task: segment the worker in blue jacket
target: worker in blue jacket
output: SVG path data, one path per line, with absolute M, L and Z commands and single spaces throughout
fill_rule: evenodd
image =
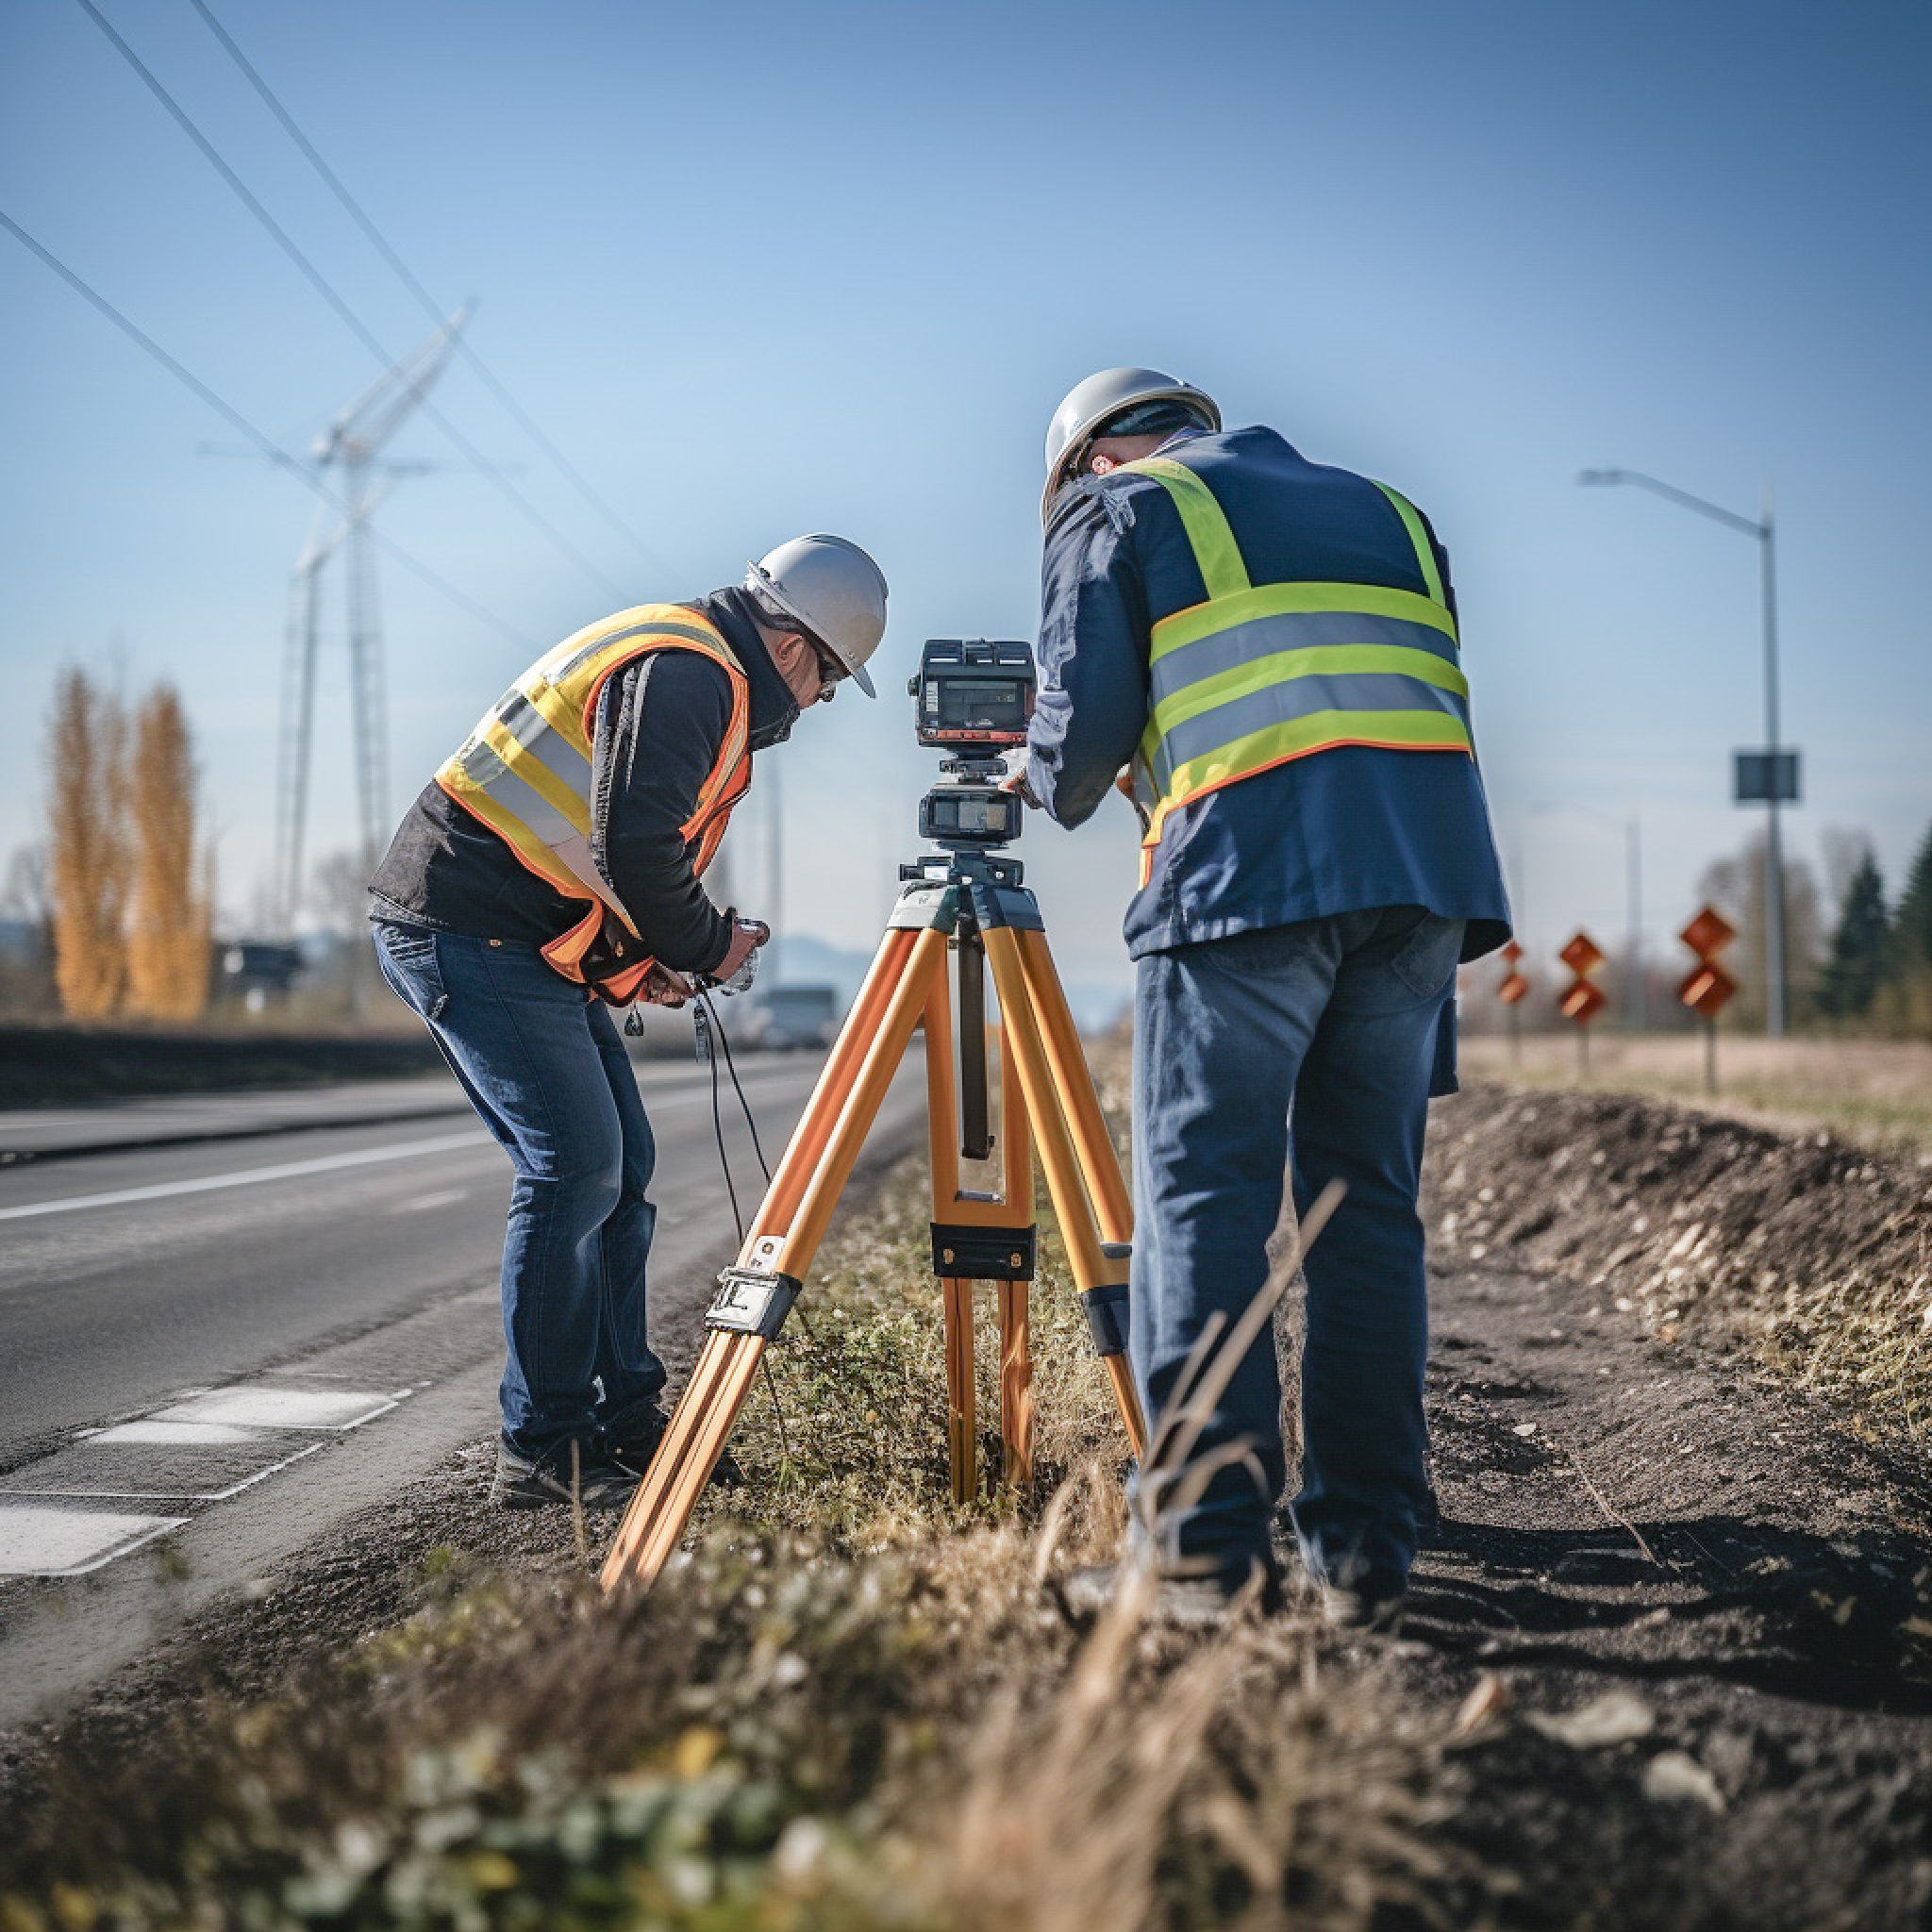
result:
M 1136 966 L 1131 1354 L 1149 1416 L 1158 1414 L 1210 1316 L 1235 1320 L 1263 1287 L 1289 1161 L 1298 1212 L 1334 1178 L 1348 1191 L 1308 1257 L 1301 1485 L 1291 1507 L 1303 1558 L 1339 1618 L 1382 1621 L 1401 1603 L 1428 1497 L 1422 1391 L 1427 1333 L 1424 1238 L 1417 1204 L 1427 1098 L 1453 1090 L 1455 969 L 1507 938 L 1507 907 L 1474 746 L 1447 558 L 1422 514 L 1388 485 L 1307 459 L 1269 427 L 1224 430 L 1211 397 L 1158 371 L 1117 368 L 1089 378 L 1068 395 L 1049 427 L 1038 692 L 1024 781 L 1034 800 L 1063 825 L 1079 825 L 1120 786 L 1133 794 L 1144 825 L 1141 877 L 1124 929 Z M 1154 1542 L 1169 1613 L 1210 1617 L 1272 1566 L 1272 1522 L 1286 1475 L 1274 1355 L 1265 1334 L 1237 1369 L 1197 1454 L 1248 1444 L 1252 1457 L 1226 1458 L 1196 1502 L 1156 1521 Z

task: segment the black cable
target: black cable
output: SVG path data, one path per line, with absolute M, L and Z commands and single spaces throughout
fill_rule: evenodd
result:
M 696 1000 L 696 1021 L 702 1030 L 711 1072 L 711 1090 L 714 1133 L 741 1250 L 746 1240 L 723 1137 L 716 1052 L 709 1043 L 711 1035 L 724 1049 L 726 1066 L 745 1117 L 759 1164 L 769 1186 L 771 1175 L 760 1147 L 754 1115 L 735 1071 L 727 1036 L 718 1019 L 716 1009 L 707 993 L 699 993 Z M 760 1365 L 769 1399 L 773 1406 L 781 1447 L 781 1469 L 791 1462 L 790 1436 L 769 1349 L 761 1355 Z M 808 1322 L 804 1324 L 808 1339 L 813 1339 Z
M 393 368 L 399 359 L 382 343 L 270 212 L 92 0 L 75 0 L 153 93 L 226 184 L 291 260 L 339 318 L 386 368 Z M 598 582 L 608 594 L 627 598 L 630 592 L 611 579 L 558 530 L 458 427 L 419 391 L 417 405 L 520 512 L 564 555 Z
M 190 0 L 212 34 L 365 236 L 432 318 L 441 321 L 446 313 L 356 200 L 203 0 Z M 465 338 L 458 337 L 455 346 L 484 384 L 591 507 L 599 512 L 618 535 L 634 545 L 656 568 L 668 569 L 668 564 L 620 515 L 582 475 L 513 396 Z
M 1 209 L 0 224 L 86 301 L 259 449 L 274 464 L 295 473 L 310 490 L 346 516 L 350 507 L 322 481 L 310 467 L 280 446 L 215 392 Z M 444 595 L 465 612 L 525 649 L 538 648 L 526 638 L 375 527 L 368 525 L 367 534 L 386 555 Z
M 710 1068 L 710 1091 L 715 1140 L 741 1249 L 744 1244 L 745 1231 L 723 1135 L 717 1057 L 710 1037 L 713 1032 L 723 1033 L 717 1026 L 715 1011 L 707 994 L 696 995 L 694 1021 L 705 1055 Z
M 755 1119 L 747 1098 L 737 1075 L 728 1039 L 712 1009 L 712 1026 L 724 1052 L 726 1067 L 745 1118 L 756 1155 L 765 1181 L 770 1184 L 771 1171 L 763 1154 Z

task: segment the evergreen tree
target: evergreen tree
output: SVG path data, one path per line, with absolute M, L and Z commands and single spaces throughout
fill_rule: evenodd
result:
M 1895 952 L 1904 975 L 1910 977 L 1932 973 L 1932 827 L 1928 827 L 1908 869 L 1893 925 Z
M 1870 1011 L 1888 965 L 1890 922 L 1886 907 L 1883 881 L 1875 859 L 1868 850 L 1849 883 L 1821 979 L 1818 997 L 1821 1008 L 1829 1016 L 1840 1019 L 1861 1018 Z

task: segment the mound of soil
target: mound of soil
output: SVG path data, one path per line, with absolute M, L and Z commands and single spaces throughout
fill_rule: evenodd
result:
M 1583 1283 L 1662 1341 L 1740 1341 L 1783 1373 L 1849 1402 L 1872 1421 L 1913 1425 L 1932 1409 L 1932 1161 L 1881 1157 L 1820 1134 L 1796 1138 L 1637 1096 L 1475 1087 L 1441 1109 L 1431 1131 L 1428 1232 L 1438 1268 L 1483 1264 L 1555 1272 Z

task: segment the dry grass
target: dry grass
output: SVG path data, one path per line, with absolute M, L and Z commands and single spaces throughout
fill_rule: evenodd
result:
M 142 1757 L 63 1762 L 0 1927 L 678 1927 L 700 1931 L 1079 1932 L 1191 1925 L 1363 1927 L 1395 1908 L 1405 1924 L 1444 1923 L 1423 1900 L 1454 1891 L 1416 1831 L 1453 1787 L 1434 1720 L 1357 1672 L 1331 1678 L 1311 1618 L 1248 1619 L 1206 1641 L 1153 1627 L 1129 1599 L 1084 1631 L 1061 1609 L 1051 1573 L 1116 1554 L 1124 1525 L 1119 1424 L 1052 1241 L 1036 1306 L 1041 1467 L 1058 1480 L 1049 1503 L 990 1492 L 956 1509 L 943 1473 L 942 1364 L 921 1180 L 915 1172 L 829 1248 L 802 1328 L 777 1353 L 784 1430 L 768 1397 L 757 1400 L 738 1441 L 752 1481 L 710 1497 L 693 1546 L 641 1601 L 607 1606 L 577 1563 L 505 1577 L 441 1552 L 416 1615 L 261 1706 L 207 1705 Z
M 1600 1035 L 1591 1042 L 1589 1074 L 1579 1077 L 1575 1041 L 1566 1028 L 1564 1035 L 1535 1035 L 1522 1041 L 1519 1058 L 1500 1035 L 1463 1036 L 1460 1051 L 1464 1074 L 1530 1087 L 1641 1093 L 1671 1098 L 1699 1109 L 1785 1131 L 1823 1128 L 1878 1151 L 1932 1154 L 1932 1042 L 1828 1037 L 1771 1040 L 1724 1034 L 1718 1041 L 1720 1092 L 1714 1099 L 1704 1091 L 1704 1044 L 1700 1035 Z

